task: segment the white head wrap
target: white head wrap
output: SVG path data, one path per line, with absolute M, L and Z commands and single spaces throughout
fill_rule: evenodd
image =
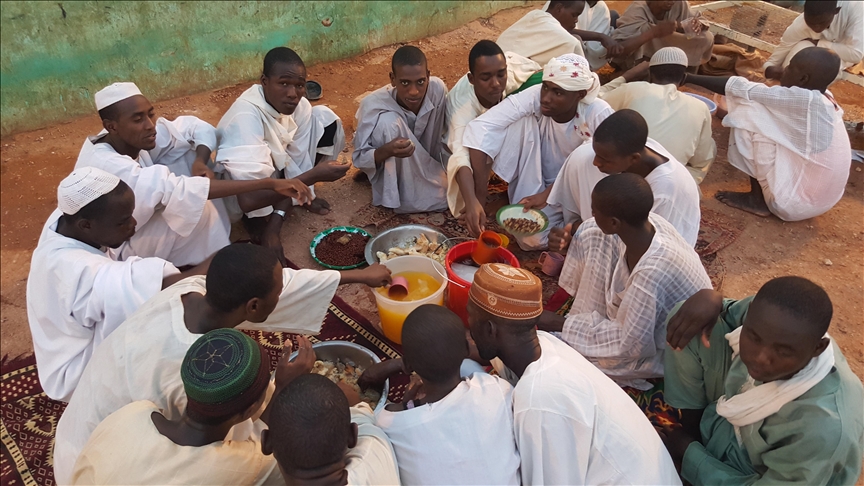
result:
M 116 188 L 120 181 L 119 177 L 94 167 L 86 167 L 75 170 L 59 183 L 57 193 L 58 207 L 64 214 L 73 215 L 97 198 L 110 192 Z
M 115 103 L 126 99 L 136 95 L 142 95 L 141 91 L 134 83 L 128 82 L 119 82 L 110 85 L 97 92 L 94 97 L 97 111 L 102 109 Z
M 687 67 L 688 65 L 688 59 L 686 53 L 681 49 L 677 47 L 673 47 L 664 47 L 655 52 L 651 58 L 648 67 L 658 65 L 677 65 Z
M 574 54 L 566 54 L 552 59 L 544 66 L 542 80 L 552 82 L 567 91 L 577 91 L 586 90 L 587 94 L 581 102 L 588 104 L 592 103 L 596 98 L 600 88 L 600 81 L 597 75 L 591 71 L 588 61 L 582 56 Z

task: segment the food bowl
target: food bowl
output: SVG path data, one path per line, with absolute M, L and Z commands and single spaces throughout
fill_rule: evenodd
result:
M 524 206 L 517 204 L 505 205 L 497 211 L 496 218 L 498 224 L 507 232 L 515 236 L 529 236 L 543 232 L 548 226 L 548 218 L 545 213 L 539 210 L 533 209 L 528 210 L 527 212 L 523 211 Z M 511 218 L 518 219 L 528 219 L 532 220 L 540 225 L 540 229 L 536 231 L 530 232 L 515 231 L 508 228 L 504 225 L 504 221 Z
M 310 244 L 310 251 L 311 255 L 316 262 L 326 268 L 336 270 L 345 270 L 357 268 L 366 264 L 366 261 L 361 260 L 355 264 L 342 266 L 334 265 L 326 263 L 319 259 L 316 253 L 316 249 L 323 239 L 330 234 L 339 231 L 358 234 L 370 238 L 370 240 L 367 244 L 371 242 L 371 235 L 363 229 L 349 226 L 338 226 L 323 231 L 317 234 L 312 240 Z
M 312 347 L 315 352 L 317 360 L 335 361 L 339 358 L 344 362 L 357 366 L 361 366 L 367 369 L 370 366 L 381 361 L 379 357 L 372 351 L 364 347 L 354 343 L 346 341 L 325 341 L 314 344 Z M 384 384 L 381 393 L 381 398 L 375 408 L 376 411 L 383 408 L 386 403 L 389 390 L 389 378 Z M 294 351 L 289 357 L 292 362 L 297 356 L 298 352 Z
M 710 114 L 714 114 L 717 110 L 717 104 L 712 100 L 700 95 L 688 92 L 685 92 L 685 94 L 701 101 L 707 105 L 709 109 Z
M 397 247 L 403 248 L 411 246 L 417 237 L 424 233 L 431 243 L 447 244 L 447 237 L 441 232 L 433 228 L 427 226 L 413 225 L 404 225 L 389 229 L 382 232 L 369 240 L 365 249 L 365 258 L 367 263 L 371 264 L 379 262 L 377 255 L 378 250 L 387 254 L 390 248 Z
M 306 98 L 310 101 L 315 101 L 321 99 L 323 95 L 323 88 L 319 83 L 315 81 L 310 80 L 306 82 Z

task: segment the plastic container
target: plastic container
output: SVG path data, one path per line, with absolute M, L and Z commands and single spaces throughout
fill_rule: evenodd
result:
M 497 249 L 502 247 L 503 240 L 496 232 L 488 231 L 483 231 L 477 241 L 479 244 L 475 245 L 472 255 L 472 259 L 479 265 L 495 262 L 497 258 Z
M 452 263 L 471 260 L 471 256 L 477 245 L 477 241 L 474 240 L 458 244 L 449 250 L 445 258 L 447 277 L 450 281 L 446 294 L 446 306 L 460 317 L 467 328 L 468 318 L 467 311 L 468 295 L 471 284 L 457 275 L 452 268 Z M 496 258 L 495 262 L 508 264 L 516 268 L 520 267 L 518 259 L 510 251 L 500 246 L 495 253 Z
M 393 300 L 383 295 L 379 291 L 374 291 L 383 333 L 390 340 L 401 345 L 401 333 L 405 318 L 411 311 L 420 306 L 426 304 L 444 305 L 444 294 L 448 283 L 445 277 L 445 268 L 439 263 L 427 257 L 410 255 L 394 258 L 383 263 L 394 275 L 401 272 L 412 271 L 426 273 L 442 284 L 433 294 L 423 299 L 411 301 L 399 301 Z

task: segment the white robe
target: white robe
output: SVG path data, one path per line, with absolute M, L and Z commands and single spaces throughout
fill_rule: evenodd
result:
M 462 144 L 463 134 L 466 126 L 473 120 L 488 110 L 480 104 L 473 87 L 465 74 L 447 94 L 447 117 L 449 126 L 447 132 L 447 144 L 451 154 L 447 166 L 448 185 L 447 192 L 448 207 L 454 216 L 459 217 L 464 211 L 464 205 L 456 179 L 456 174 L 460 168 L 465 167 L 471 168 L 468 150 Z M 529 59 L 508 51 L 505 55 L 507 62 L 507 82 L 504 96 L 517 89 L 533 74 L 542 69 L 540 65 Z M 522 143 L 518 138 L 512 142 L 513 146 L 502 152 L 509 153 L 513 150 L 518 150 Z M 532 150 L 528 150 L 523 153 L 530 157 L 534 157 Z M 515 137 L 506 137 L 509 141 Z
M 219 147 L 215 157 L 217 171 L 224 172 L 231 180 L 253 180 L 271 177 L 294 178 L 314 168 L 318 153 L 335 160 L 345 146 L 345 136 L 341 121 L 327 106 L 314 106 L 303 96 L 292 115 L 282 115 L 265 100 L 262 85 L 255 84 L 242 93 L 222 117 L 217 127 L 219 138 Z M 317 147 L 326 127 L 335 122 L 337 126 L 333 147 Z M 269 215 L 273 210 L 272 205 L 246 213 L 250 217 L 261 217 Z M 232 219 L 240 217 L 241 212 L 235 198 L 230 198 L 228 204 Z
M 350 408 L 351 421 L 358 425 L 358 440 L 357 445 L 349 450 L 346 456 L 346 469 L 348 473 L 348 485 L 357 486 L 364 485 L 400 485 L 399 469 L 397 465 L 395 453 L 388 437 L 375 423 L 375 419 L 372 409 L 368 404 L 362 402 Z
M 497 359 L 492 361 L 500 375 L 515 384 L 513 399 L 514 425 L 521 462 L 522 485 L 552 484 L 587 485 L 610 484 L 633 484 L 680 485 L 681 481 L 670 456 L 657 433 L 634 401 L 617 385 L 566 343 L 545 332 L 537 331 L 541 352 L 540 359 L 528 365 L 520 379 Z
M 731 77 L 726 86 L 726 95 L 729 114 L 724 118 L 723 125 L 732 128 L 729 140 L 728 160 L 733 166 L 759 181 L 767 205 L 773 214 L 786 221 L 799 221 L 820 215 L 828 211 L 842 198 L 849 175 L 851 146 L 843 120 L 843 109 L 833 101 L 832 93 L 799 88 L 771 87 L 749 81 L 741 77 Z
M 513 431 L 512 386 L 501 378 L 483 373 L 476 373 L 465 379 L 444 398 L 436 402 L 397 412 L 381 410 L 376 413 L 377 423 L 389 437 L 395 451 L 403 483 L 415 485 L 426 484 L 497 484 L 520 484 L 519 470 L 520 462 Z
M 105 417 L 129 403 L 139 400 L 151 400 L 171 419 L 178 418 L 187 405 L 179 368 L 187 350 L 201 335 L 189 332 L 185 324 L 181 296 L 193 292 L 206 294 L 206 276 L 193 276 L 169 287 L 149 301 L 116 330 L 93 354 L 92 365 L 85 369 L 77 390 L 58 423 L 54 453 L 55 478 L 62 484 L 70 481 L 72 465 L 92 432 Z M 277 307 L 264 324 L 245 323 L 237 327 L 305 334 L 318 333 L 330 303 L 341 277 L 337 271 L 324 271 L 283 269 L 283 288 Z
M 524 16 L 502 32 L 496 42 L 503 51 L 510 51 L 531 59 L 543 66 L 551 59 L 566 54 L 574 54 L 583 55 L 582 42 L 566 30 L 561 25 L 552 15 L 543 10 L 533 10 Z
M 617 235 L 604 235 L 593 218 L 584 222 L 575 233 L 562 269 L 559 285 L 575 298 L 566 319 L 561 335 L 566 342 L 620 385 L 646 390 L 652 387 L 645 379 L 663 377 L 667 316 L 674 306 L 702 289 L 712 289 L 711 282 L 696 252 L 664 218 L 649 213 L 649 221 L 656 230 L 649 247 L 631 271 L 626 260 L 626 246 Z
M 645 179 L 651 187 L 654 198 L 653 212 L 671 223 L 689 245 L 695 246 L 701 221 L 700 196 L 699 189 L 689 172 L 667 151 L 657 142 L 648 137 L 646 146 L 669 160 L 651 171 Z M 592 217 L 591 208 L 591 194 L 597 182 L 606 176 L 592 164 L 595 156 L 592 144 L 585 144 L 572 153 L 558 175 L 548 199 L 549 205 L 553 204 L 563 212 L 563 220 L 565 224 L 580 220 L 584 221 Z
M 75 167 L 96 167 L 117 176 L 132 188 L 135 195 L 135 208 L 133 214 L 137 222 L 136 234 L 118 250 L 123 260 L 130 256 L 157 257 L 167 260 L 178 266 L 197 264 L 229 244 L 230 222 L 208 198 L 210 183 L 207 177 L 187 177 L 197 146 L 215 147 L 215 131 L 212 126 L 194 117 L 183 116 L 172 122 L 159 118 L 156 124 L 156 147 L 150 151 L 141 151 L 137 160 L 117 153 L 109 143 L 95 143 L 108 132 L 104 131 L 94 137 L 87 137 L 81 149 Z
M 804 48 L 815 46 L 808 39 L 818 39 L 816 46 L 833 50 L 841 59 L 841 69 L 847 68 L 861 61 L 864 56 L 864 3 L 858 0 L 852 1 L 841 1 L 836 2 L 840 10 L 827 29 L 819 33 L 814 32 L 804 21 L 804 13 L 800 14 L 784 32 L 779 44 L 763 67 L 776 66 L 787 67 L 792 58 L 798 52 Z
M 56 233 L 58 221 L 62 213 L 55 209 L 44 226 L 37 246 L 33 253 L 27 284 L 27 312 L 38 368 L 39 380 L 46 394 L 54 400 L 69 401 L 88 362 L 99 344 L 146 301 L 160 291 L 163 278 L 179 272 L 173 265 L 161 259 L 132 257 L 119 262 L 115 250 L 100 250 L 80 241 Z
M 586 1 L 582 14 L 578 17 L 576 30 L 588 31 L 607 35 L 611 35 L 613 30 L 611 23 L 611 14 L 609 9 L 605 2 L 600 0 L 593 7 L 589 6 Z M 582 45 L 585 57 L 589 62 L 591 69 L 595 71 L 607 64 L 607 52 L 605 47 L 599 41 L 583 41 Z
M 130 403 L 109 416 L 95 430 L 75 465 L 71 483 L 77 485 L 131 484 L 140 485 L 242 485 L 262 485 L 277 465 L 275 457 L 262 454 L 260 441 L 253 439 L 239 441 L 226 440 L 201 446 L 180 446 L 159 432 L 150 415 L 161 410 L 158 404 L 144 400 Z
M 649 128 L 649 136 L 659 143 L 681 163 L 685 165 L 698 185 L 703 180 L 716 156 L 716 145 L 712 136 L 712 116 L 706 104 L 690 96 L 678 91 L 677 86 L 670 84 L 661 85 L 642 81 L 626 83 L 622 76 L 601 87 L 601 96 L 614 110 L 631 109 L 643 116 Z
M 372 186 L 373 204 L 393 209 L 398 213 L 412 213 L 430 211 L 443 211 L 446 207 L 447 176 L 445 166 L 450 155 L 445 140 L 447 126 L 446 111 L 446 86 L 438 77 L 429 77 L 429 84 L 422 106 L 417 114 L 403 108 L 397 102 L 395 89 L 389 85 L 380 88 L 365 96 L 361 102 L 355 117 L 357 127 L 354 139 L 353 164 L 367 174 Z M 392 156 L 377 167 L 374 158 L 375 150 L 397 138 L 408 138 L 415 146 L 414 152 L 410 157 L 398 159 Z

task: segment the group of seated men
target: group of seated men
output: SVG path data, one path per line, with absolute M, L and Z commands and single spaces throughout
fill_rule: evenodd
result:
M 677 90 L 687 83 L 727 96 L 730 162 L 751 177 L 750 193 L 718 192 L 717 198 L 735 208 L 794 221 L 822 215 L 841 198 L 848 175 L 850 148 L 839 107 L 827 89 L 841 68 L 861 56 L 862 4 L 810 0 L 784 37 L 788 58 L 770 58 L 765 71 L 779 86 L 691 74 L 710 55 L 711 35 L 692 19 L 685 1 L 635 2 L 617 19 L 602 2 L 552 1 L 503 32 L 499 42 L 479 41 L 468 54 L 468 72 L 449 92 L 416 46 L 401 46 L 393 55 L 389 84 L 363 97 L 357 113 L 353 160 L 371 184 L 373 204 L 405 213 L 451 210 L 474 236 L 484 230 L 490 172 L 507 182 L 509 200 L 547 213 L 551 229 L 516 241 L 523 249 L 550 249 L 567 255 L 558 284 L 574 298 L 566 317 L 542 310 L 540 281 L 528 272 L 500 264 L 481 267 L 470 290 L 468 340 L 458 317 L 441 307 L 422 307 L 409 316 L 402 335 L 404 357 L 368 369 L 361 384 L 372 387 L 400 370 L 418 376 L 403 401 L 375 411 L 360 402 L 356 392 L 308 375 L 315 357 L 306 337 L 317 333 L 339 284 L 387 285 L 391 272 L 382 265 L 341 272 L 287 269 L 279 231 L 295 205 L 323 215 L 331 209 L 312 186 L 344 177 L 351 164 L 338 162 L 346 137 L 336 113 L 305 99 L 306 68 L 295 52 L 280 46 L 266 53 L 260 81 L 241 94 L 215 128 L 194 117 L 156 118 L 153 106 L 133 83 L 114 83 L 94 95 L 104 131 L 85 140 L 73 172 L 57 187 L 58 205 L 43 228 L 27 280 L 27 304 L 40 381 L 49 398 L 70 402 L 57 427 L 53 466 L 59 484 L 225 484 L 562 483 L 667 484 L 771 481 L 854 483 L 861 469 L 864 391 L 827 332 L 833 308 L 823 289 L 801 277 L 784 277 L 767 282 L 755 297 L 731 302 L 715 292 L 694 248 L 700 224 L 700 184 L 716 154 L 708 107 Z M 664 377 L 667 403 L 681 410 L 682 427 L 655 429 L 621 387 L 649 391 Z M 298 359 L 282 358 L 271 381 L 267 354 L 234 327 L 298 333 Z M 603 87 L 594 71 L 608 61 L 628 70 Z M 255 245 L 229 243 L 231 224 L 242 220 Z M 478 364 L 494 366 L 498 376 L 485 374 Z M 793 40 L 799 29 L 815 37 Z

